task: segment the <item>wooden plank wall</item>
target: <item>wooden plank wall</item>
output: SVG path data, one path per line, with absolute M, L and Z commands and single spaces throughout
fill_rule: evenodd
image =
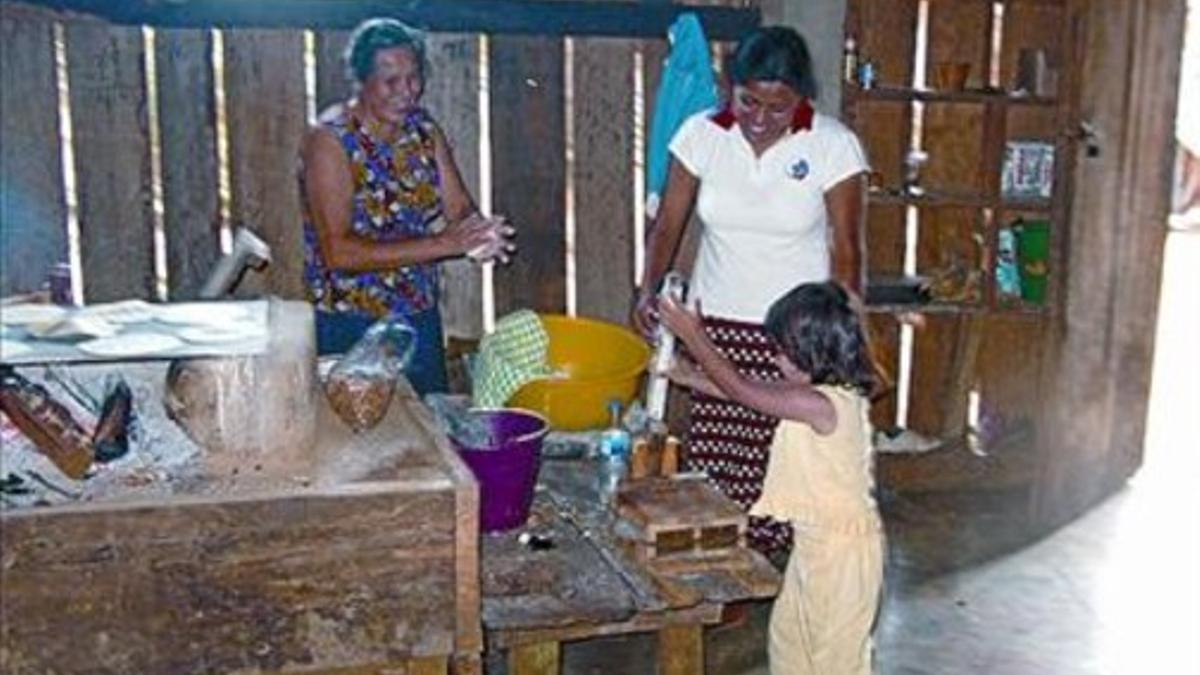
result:
M 240 292 L 301 296 L 302 247 L 297 155 L 309 109 L 305 77 L 305 33 L 298 30 L 155 30 L 147 41 L 144 31 L 6 1 L 2 4 L 5 36 L 3 124 L 24 133 L 7 135 L 3 150 L 5 263 L 0 296 L 39 287 L 52 263 L 68 260 L 66 211 L 58 132 L 53 30 L 56 21 L 64 27 L 71 97 L 83 286 L 88 303 L 130 297 L 159 299 L 158 283 L 165 281 L 164 299 L 191 299 L 219 253 L 222 225 L 251 227 L 273 246 L 275 262 L 264 279 L 251 274 Z M 575 309 L 579 314 L 624 322 L 635 282 L 635 141 L 647 128 L 666 47 L 665 39 L 573 38 L 568 63 L 562 38 L 466 34 L 430 34 L 428 42 L 431 68 L 425 99 L 453 145 L 459 167 L 478 201 L 490 175 L 492 211 L 507 215 L 518 228 L 519 253 L 511 264 L 494 268 L 495 313 L 525 307 L 558 313 L 567 310 L 567 208 L 573 208 Z M 483 332 L 482 268 L 463 260 L 444 266 L 443 313 L 448 335 L 473 339 Z M 314 32 L 316 112 L 351 95 L 341 58 L 348 31 Z M 154 181 L 146 67 L 155 63 L 165 269 L 156 269 Z M 642 119 L 636 119 L 635 62 L 642 53 Z M 490 109 L 480 110 L 481 67 L 487 62 Z M 221 141 L 225 141 L 229 194 L 220 195 Z M 570 109 L 564 99 L 569 67 L 574 97 Z M 224 101 L 216 98 L 216 80 L 224 81 Z M 222 113 L 228 123 L 222 140 L 217 120 Z
M 52 25 L 41 17 L 10 4 L 0 4 L 0 137 L 0 170 L 3 180 L 0 201 L 0 294 L 37 291 L 53 264 L 67 261 L 66 208 L 61 170 L 58 105 Z

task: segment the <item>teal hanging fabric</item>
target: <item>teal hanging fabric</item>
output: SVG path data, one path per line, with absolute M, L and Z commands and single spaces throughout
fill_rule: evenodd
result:
M 669 29 L 668 34 L 671 50 L 663 70 L 657 93 L 647 148 L 647 214 L 653 216 L 667 180 L 669 161 L 669 143 L 682 122 L 695 113 L 715 107 L 718 102 L 717 87 L 713 72 L 711 52 L 699 19 L 695 13 L 684 13 L 679 16 Z

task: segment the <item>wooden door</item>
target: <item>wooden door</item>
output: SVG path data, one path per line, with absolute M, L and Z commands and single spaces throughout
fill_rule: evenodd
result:
M 1073 162 L 1075 192 L 1072 199 L 1067 246 L 1063 247 L 1057 291 L 1062 302 L 1045 345 L 1043 376 L 1043 414 L 1039 430 L 1041 460 L 1032 500 L 1033 517 L 1041 527 L 1064 523 L 1122 485 L 1141 465 L 1152 361 L 1160 274 L 1170 195 L 1174 119 L 1168 111 L 1175 111 L 1185 9 L 1185 0 L 1129 0 L 1098 3 L 1071 0 L 1071 13 L 1077 39 L 1079 117 L 1095 130 L 1095 138 L 1080 138 Z

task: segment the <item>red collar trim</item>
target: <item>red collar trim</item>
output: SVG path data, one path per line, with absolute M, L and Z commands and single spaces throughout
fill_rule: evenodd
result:
M 806 98 L 801 101 L 794 114 L 791 126 L 792 132 L 811 130 L 815 112 L 809 100 Z
M 806 131 L 811 130 L 815 111 L 808 99 L 804 99 L 798 106 L 794 114 L 791 126 L 791 132 Z M 730 103 L 726 103 L 718 112 L 711 116 L 710 120 L 723 129 L 728 130 L 732 127 L 736 120 Z
M 727 103 L 723 108 L 712 116 L 711 120 L 720 127 L 725 130 L 729 130 L 735 124 L 736 119 L 732 111 L 731 105 Z

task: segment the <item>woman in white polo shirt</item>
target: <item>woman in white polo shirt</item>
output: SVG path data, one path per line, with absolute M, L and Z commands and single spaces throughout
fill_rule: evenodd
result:
M 809 53 L 803 39 L 789 27 L 764 27 L 743 38 L 732 56 L 727 71 L 733 86 L 729 102 L 720 109 L 697 114 L 685 121 L 670 143 L 671 161 L 665 193 L 648 237 L 646 264 L 633 321 L 647 335 L 657 321 L 654 294 L 673 260 L 693 207 L 703 225 L 690 293 L 701 302 L 707 332 L 720 351 L 748 375 L 775 380 L 779 375 L 773 360 L 776 350 L 761 326 L 768 307 L 779 296 L 800 283 L 835 279 L 856 294 L 862 290 L 861 234 L 864 226 L 867 161 L 856 135 L 835 119 L 815 112 L 811 104 L 817 93 Z M 737 404 L 693 393 L 687 459 L 688 469 L 704 471 L 725 494 L 747 509 L 760 495 L 769 449 L 777 421 Z M 756 548 L 769 554 L 786 552 L 791 543 L 787 524 L 751 519 L 750 542 Z

